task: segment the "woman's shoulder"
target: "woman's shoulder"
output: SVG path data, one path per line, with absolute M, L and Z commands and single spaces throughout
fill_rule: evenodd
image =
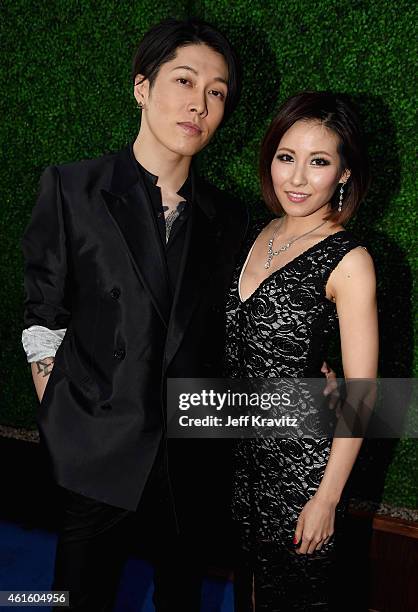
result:
M 336 245 L 339 245 L 340 249 L 348 254 L 350 252 L 354 251 L 359 252 L 363 251 L 367 253 L 368 251 L 367 245 L 364 240 L 355 235 L 352 231 L 341 226 L 337 226 L 333 232 L 329 234 L 327 238 L 332 244 L 334 249 Z
M 338 241 L 341 247 L 341 251 L 338 258 L 338 264 L 335 269 L 333 276 L 336 277 L 340 276 L 346 278 L 358 277 L 359 275 L 371 276 L 375 275 L 373 259 L 368 249 L 363 240 L 359 238 L 349 230 L 344 229 L 330 235 L 337 241 Z
M 351 247 L 346 253 L 342 259 L 339 266 L 343 269 L 349 266 L 349 267 L 359 269 L 364 269 L 368 267 L 373 266 L 373 259 L 366 246 L 363 245 L 361 241 L 357 240 L 353 240 L 351 243 Z

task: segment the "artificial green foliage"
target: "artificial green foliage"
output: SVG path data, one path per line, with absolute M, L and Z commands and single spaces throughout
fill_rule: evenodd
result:
M 27 365 L 20 343 L 23 292 L 20 239 L 36 197 L 39 175 L 46 165 L 93 157 L 121 147 L 136 136 L 139 121 L 130 78 L 131 57 L 143 32 L 162 17 L 194 15 L 208 19 L 223 30 L 235 45 L 244 63 L 244 95 L 236 112 L 199 159 L 200 171 L 213 181 L 251 204 L 255 217 L 263 214 L 257 175 L 257 157 L 260 140 L 279 103 L 289 95 L 305 89 L 327 89 L 351 94 L 359 107 L 369 142 L 373 173 L 373 186 L 351 229 L 368 244 L 374 258 L 378 275 L 381 336 L 381 377 L 408 377 L 417 375 L 417 350 L 413 340 L 417 315 L 413 281 L 417 270 L 416 227 L 417 207 L 414 155 L 416 88 L 415 1 L 383 2 L 379 0 L 317 0 L 270 0 L 259 2 L 217 0 L 189 3 L 158 1 L 117 2 L 102 0 L 54 0 L 39 2 L 3 0 L 0 9 L 2 56 L 0 71 L 2 82 L 0 137 L 1 141 L 0 183 L 2 196 L 0 212 L 2 255 L 0 263 L 2 296 L 0 306 L 2 377 L 1 423 L 34 428 L 35 398 Z M 417 481 L 417 441 L 405 440 L 391 446 L 390 461 L 383 485 L 383 500 L 402 506 L 418 507 Z

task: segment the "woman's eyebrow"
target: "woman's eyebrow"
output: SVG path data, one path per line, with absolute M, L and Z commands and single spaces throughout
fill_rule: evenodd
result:
M 332 157 L 332 156 L 329 152 L 325 151 L 314 151 L 309 153 L 312 155 L 324 154 L 329 156 Z M 281 147 L 277 150 L 284 150 L 288 151 L 293 154 L 295 154 L 295 151 L 287 147 Z
M 331 157 L 332 156 L 329 152 L 325 151 L 315 151 L 310 153 L 312 154 L 310 155 L 323 154 L 327 155 Z

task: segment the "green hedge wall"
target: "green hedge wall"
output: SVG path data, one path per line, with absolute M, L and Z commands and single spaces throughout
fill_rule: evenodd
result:
M 259 142 L 278 104 L 289 95 L 304 89 L 327 89 L 351 94 L 358 104 L 369 140 L 374 178 L 370 194 L 353 224 L 354 231 L 370 245 L 378 271 L 381 336 L 381 376 L 416 377 L 417 354 L 413 339 L 416 303 L 412 302 L 414 273 L 417 269 L 416 228 L 416 191 L 413 142 L 415 134 L 414 114 L 416 82 L 414 78 L 416 3 L 412 0 L 394 2 L 351 0 L 298 0 L 251 2 L 240 0 L 179 3 L 162 1 L 115 2 L 102 0 L 51 0 L 47 1 L 3 0 L 1 7 L 2 83 L 0 136 L 1 140 L 0 182 L 2 195 L 0 212 L 1 258 L 0 346 L 3 378 L 0 423 L 34 428 L 35 399 L 20 342 L 22 307 L 22 267 L 20 239 L 36 197 L 39 175 L 45 166 L 98 155 L 120 148 L 137 135 L 138 121 L 130 80 L 131 58 L 142 32 L 163 17 L 197 15 L 215 23 L 229 36 L 243 58 L 245 77 L 242 100 L 234 116 L 200 158 L 199 164 L 204 175 L 251 204 L 255 215 L 262 212 L 256 171 Z M 403 440 L 399 443 L 374 443 L 365 452 L 365 461 L 376 465 L 376 473 L 383 475 L 379 487 L 384 502 L 418 508 L 417 476 L 418 452 L 416 441 Z M 364 490 L 365 498 L 378 493 Z

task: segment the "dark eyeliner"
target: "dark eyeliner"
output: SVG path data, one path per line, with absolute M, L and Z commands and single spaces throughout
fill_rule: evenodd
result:
M 313 161 L 311 162 L 316 161 L 322 162 L 324 163 L 316 164 L 314 165 L 325 166 L 331 165 L 330 164 L 329 160 L 322 158 L 315 158 L 311 160 Z

